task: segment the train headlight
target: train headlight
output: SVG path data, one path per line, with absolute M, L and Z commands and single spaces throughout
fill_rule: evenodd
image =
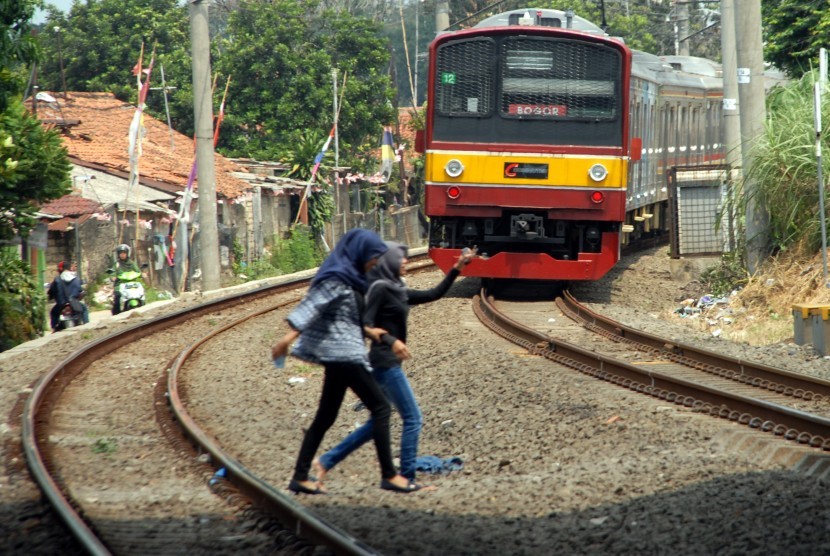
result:
M 604 193 L 600 191 L 595 191 L 591 194 L 590 198 L 592 202 L 596 204 L 600 204 L 604 201 L 605 197 Z
M 600 182 L 606 178 L 608 174 L 608 170 L 606 169 L 604 165 L 598 163 L 593 165 L 589 170 L 589 175 L 592 180 L 596 182 Z
M 451 199 L 456 199 L 460 196 L 461 192 L 460 188 L 456 186 L 450 186 L 447 190 L 447 196 Z
M 445 171 L 450 177 L 455 178 L 460 176 L 464 170 L 464 166 L 459 160 L 455 159 L 450 159 L 445 166 Z

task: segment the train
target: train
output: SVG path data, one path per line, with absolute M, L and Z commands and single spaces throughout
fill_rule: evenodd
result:
M 416 150 L 424 155 L 424 211 L 429 220 L 429 255 L 447 273 L 464 247 L 477 247 L 480 255 L 465 268 L 465 275 L 491 279 L 587 281 L 600 279 L 619 261 L 622 245 L 635 237 L 668 229 L 666 172 L 672 167 L 716 164 L 724 162 L 722 119 L 723 87 L 718 63 L 695 57 L 661 57 L 630 49 L 621 38 L 609 37 L 599 26 L 570 12 L 547 9 L 517 9 L 495 15 L 468 29 L 438 34 L 429 47 L 428 87 L 424 129 L 416 135 Z

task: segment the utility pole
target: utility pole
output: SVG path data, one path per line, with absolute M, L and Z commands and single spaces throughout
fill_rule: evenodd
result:
M 440 32 L 446 30 L 449 26 L 449 4 L 448 0 L 437 0 L 436 3 L 435 14 L 436 32 Z
M 726 161 L 730 173 L 728 178 L 729 228 L 729 246 L 730 250 L 735 248 L 734 233 L 734 202 L 735 186 L 740 183 L 742 158 L 741 153 L 741 134 L 740 107 L 738 99 L 737 69 L 735 12 L 734 5 L 735 0 L 721 0 L 721 32 L 722 54 L 723 89 L 724 145 Z
M 189 7 L 191 35 L 193 85 L 198 191 L 198 200 L 200 231 L 200 263 L 204 291 L 217 290 L 220 285 L 220 263 L 219 259 L 213 135 L 212 90 L 210 77 L 209 26 L 208 0 L 191 0 Z
M 753 148 L 758 138 L 763 134 L 766 117 L 762 35 L 761 30 L 761 0 L 735 0 L 735 27 L 738 65 L 737 78 L 740 102 L 740 114 L 744 185 L 744 193 L 746 197 L 746 226 L 747 266 L 750 273 L 756 273 L 767 254 L 769 217 L 767 210 L 759 201 L 757 195 L 758 184 L 751 171 L 754 160 Z
M 678 45 L 677 54 L 681 56 L 690 56 L 688 36 L 689 38 L 689 15 L 688 2 L 681 0 L 675 2 L 676 11 L 675 12 L 677 21 L 678 37 Z

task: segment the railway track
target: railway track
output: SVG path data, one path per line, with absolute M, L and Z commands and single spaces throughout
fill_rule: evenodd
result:
M 707 430 L 683 434 L 683 463 L 670 467 L 672 479 L 695 485 L 693 489 L 724 488 L 723 484 L 698 484 L 700 468 L 716 474 L 756 468 L 730 452 L 716 452 L 687 443 L 729 442 L 717 429 L 731 430 L 687 405 L 636 401 L 636 393 L 584 378 L 491 338 L 473 316 L 466 317 L 476 281 L 462 281 L 454 298 L 426 308 L 425 320 L 451 336 L 448 343 L 430 351 L 413 337 L 418 355 L 409 366 L 428 421 L 425 447 L 440 454 L 465 456 L 465 471 L 445 479 L 423 478 L 438 485 L 438 491 L 413 498 L 378 491 L 373 451 L 364 448 L 328 478 L 333 497 L 293 497 L 284 490 L 303 426 L 319 392 L 313 375 L 295 361 L 278 374 L 261 355 L 278 332 L 274 327 L 297 294 L 289 291 L 277 299 L 237 303 L 241 310 L 206 308 L 199 318 L 181 322 L 188 337 L 150 335 L 139 349 L 159 352 L 147 370 L 126 353 L 113 362 L 90 356 L 109 371 L 96 381 L 81 374 L 64 389 L 84 410 L 59 402 L 47 440 L 58 453 L 91 449 L 100 439 L 119 442 L 119 451 L 98 456 L 116 466 L 128 468 L 125 486 L 106 485 L 98 492 L 72 484 L 77 475 L 95 475 L 96 469 L 80 472 L 61 458 L 57 480 L 66 481 L 83 517 L 99 512 L 87 525 L 106 551 L 122 553 L 171 552 L 185 548 L 218 554 L 277 547 L 284 553 L 307 551 L 437 553 L 504 553 L 504 546 L 516 546 L 516 552 L 539 553 L 554 544 L 562 554 L 581 551 L 576 542 L 599 538 L 593 524 L 585 531 L 586 520 L 612 515 L 603 534 L 617 535 L 630 529 L 623 516 L 641 515 L 640 504 L 653 505 L 654 485 L 642 490 L 643 481 L 666 470 L 672 423 L 691 421 Z M 108 393 L 103 386 L 117 377 L 140 395 L 145 412 L 133 422 L 116 423 L 125 434 L 101 434 L 101 419 L 79 392 L 85 385 L 124 406 L 116 388 Z M 116 512 L 105 516 L 128 491 L 155 504 L 132 520 Z M 177 425 L 163 425 L 165 433 L 153 431 L 170 413 L 168 407 L 182 408 L 198 426 L 182 439 Z M 553 304 L 533 304 L 545 336 L 565 321 Z M 613 413 L 593 401 L 610 396 L 627 405 L 622 420 L 603 425 Z M 153 528 L 155 538 L 131 540 L 125 529 L 143 520 Z M 662 423 L 667 435 L 637 443 L 646 423 Z M 315 527 L 341 533 L 340 546 L 315 538 Z M 697 498 L 681 490 L 671 496 L 672 507 L 681 507 Z M 233 361 L 244 361 L 251 373 L 223 373 Z M 219 443 L 218 448 L 191 448 L 201 436 Z M 267 507 L 266 495 L 289 503 L 280 510 Z M 95 424 L 90 433 L 66 427 L 85 421 Z M 317 523 L 296 522 L 294 513 L 307 511 Z M 163 461 L 146 466 L 159 446 L 165 448 Z M 296 377 L 309 379 L 305 387 L 285 384 Z M 823 451 L 795 443 L 797 449 L 821 455 Z M 618 461 L 627 467 L 625 478 L 613 470 Z M 416 313 L 415 337 L 426 328 Z M 582 325 L 573 324 L 569 334 L 587 333 Z M 455 332 L 436 324 L 443 315 Z M 255 354 L 234 360 L 233 350 Z M 648 355 L 628 355 L 637 364 Z M 754 435 L 776 438 L 743 426 Z M 344 405 L 346 421 L 355 415 Z M 333 430 L 331 442 L 346 429 Z M 590 390 L 592 395 L 582 399 L 580 390 Z M 744 500 L 731 490 L 728 499 Z M 110 408 L 111 420 L 121 414 Z M 198 510 L 185 515 L 181 507 Z M 258 479 L 243 479 L 249 471 Z M 427 335 L 431 347 L 436 335 Z
M 536 327 L 523 322 L 527 305 L 498 302 L 483 290 L 474 300 L 474 310 L 482 322 L 498 334 L 536 354 L 589 375 L 711 416 L 724 418 L 816 451 L 804 465 L 816 465 L 815 473 L 830 468 L 830 418 L 830 382 L 715 353 L 642 332 L 602 316 L 583 306 L 567 292 L 555 302 L 562 316 L 566 316 L 591 334 L 581 335 L 570 326 L 550 317 L 545 321 L 536 319 Z M 548 332 L 539 332 L 543 326 Z
M 178 381 L 178 372 L 199 345 L 248 320 L 268 314 L 297 302 L 314 273 L 310 271 L 293 280 L 225 297 L 137 324 L 80 348 L 52 368 L 33 389 L 23 408 L 22 447 L 30 472 L 59 517 L 84 550 L 93 554 L 159 554 L 201 551 L 217 554 L 254 550 L 306 553 L 316 544 L 342 554 L 372 554 L 374 550 L 325 521 L 227 456 L 188 414 L 186 389 Z M 413 257 L 413 270 L 432 267 L 423 257 Z M 119 406 L 129 406 L 129 418 Z

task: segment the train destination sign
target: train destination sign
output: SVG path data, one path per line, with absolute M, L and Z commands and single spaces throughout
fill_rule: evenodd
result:
M 563 105 L 537 104 L 509 104 L 507 113 L 517 115 L 550 116 L 567 116 L 567 106 Z
M 504 165 L 504 176 L 508 178 L 544 179 L 548 178 L 548 164 L 523 163 L 505 162 Z

